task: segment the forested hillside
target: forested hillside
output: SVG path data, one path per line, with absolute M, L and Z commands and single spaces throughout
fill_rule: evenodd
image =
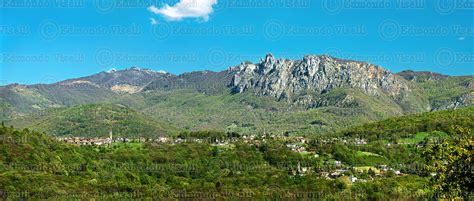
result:
M 420 133 L 445 132 L 448 135 L 453 135 L 457 132 L 451 126 L 456 125 L 474 130 L 474 107 L 461 108 L 463 109 L 441 111 L 431 112 L 400 117 L 391 118 L 377 122 L 367 124 L 348 129 L 339 133 L 344 136 L 353 137 L 361 137 L 373 140 L 380 139 L 399 139 L 405 137 L 409 137 L 415 134 Z
M 10 124 L 20 128 L 29 128 L 44 132 L 56 136 L 63 136 L 76 137 L 80 136 L 87 137 L 107 137 L 111 130 L 116 137 L 153 137 L 175 135 L 179 133 L 181 129 L 178 129 L 168 123 L 161 122 L 157 120 L 154 120 L 139 112 L 122 105 L 112 104 L 92 104 L 88 105 L 81 105 L 68 108 L 59 108 L 46 110 L 38 113 L 33 113 L 29 116 L 16 119 Z
M 179 138 L 201 138 L 205 140 L 174 143 L 139 142 L 117 143 L 101 146 L 78 146 L 58 142 L 46 134 L 28 130 L 19 131 L 1 124 L 0 131 L 0 181 L 1 197 L 15 199 L 23 198 L 76 199 L 106 198 L 110 199 L 153 198 L 176 199 L 228 198 L 241 199 L 281 198 L 354 199 L 360 200 L 413 199 L 432 199 L 436 197 L 466 197 L 472 189 L 472 172 L 448 172 L 430 165 L 433 160 L 442 160 L 448 154 L 463 153 L 458 160 L 448 160 L 447 166 L 462 168 L 472 157 L 472 152 L 465 151 L 472 141 L 473 107 L 462 109 L 427 113 L 390 119 L 346 130 L 337 138 L 330 136 L 301 141 L 301 138 L 256 136 L 255 140 L 238 135 L 212 132 L 182 133 Z M 430 141 L 434 136 L 450 147 L 441 154 L 436 151 L 438 142 Z M 216 135 L 233 140 L 223 143 L 215 143 Z M 306 151 L 295 151 L 293 146 L 304 147 Z M 431 176 L 435 172 L 446 177 Z M 396 141 L 392 136 L 401 136 Z

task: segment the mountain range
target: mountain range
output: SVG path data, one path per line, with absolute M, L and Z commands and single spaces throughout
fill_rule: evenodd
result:
M 347 127 L 394 116 L 438 110 L 457 108 L 474 105 L 474 76 L 450 76 L 429 72 L 403 71 L 397 74 L 371 63 L 339 59 L 325 55 L 308 55 L 299 60 L 277 59 L 269 53 L 258 63 L 244 62 L 220 72 L 198 71 L 178 75 L 134 67 L 123 70 L 112 70 L 85 77 L 66 80 L 51 84 L 22 85 L 14 84 L 0 87 L 0 120 L 20 128 L 34 128 L 56 135 L 91 136 L 105 136 L 108 129 L 113 129 L 117 135 L 128 136 L 149 136 L 166 134 L 172 135 L 184 130 L 209 130 L 232 131 L 244 133 L 260 132 L 314 135 L 331 132 Z

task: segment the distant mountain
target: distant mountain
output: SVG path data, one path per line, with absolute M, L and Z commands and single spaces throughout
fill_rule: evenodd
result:
M 423 100 L 423 97 L 416 97 L 407 81 L 385 69 L 368 63 L 337 59 L 326 55 L 318 56 L 310 55 L 306 56 L 301 60 L 276 59 L 270 54 L 261 62 L 256 64 L 248 63 L 243 63 L 236 68 L 237 72 L 232 84 L 235 91 L 240 92 L 251 90 L 257 95 L 272 96 L 280 100 L 285 100 L 292 103 L 296 103 L 313 107 L 330 106 L 335 103 L 330 101 L 328 102 L 324 95 L 336 89 L 345 88 L 357 90 L 368 96 L 377 97 L 386 97 L 394 102 L 389 104 L 399 103 L 403 110 L 408 112 L 413 111 L 421 111 L 428 106 L 427 102 Z M 348 93 L 340 98 L 338 106 L 346 105 L 351 106 L 358 104 L 351 93 Z
M 213 94 L 221 92 L 226 90 L 231 81 L 233 76 L 233 72 L 227 71 L 216 72 L 208 71 L 194 71 L 196 72 L 185 73 L 178 76 L 168 77 L 172 79 L 157 79 L 152 82 L 145 87 L 143 91 L 158 90 L 166 90 L 187 89 L 209 94 Z
M 403 71 L 397 74 L 412 82 L 416 85 L 417 89 L 416 93 L 420 94 L 428 99 L 432 110 L 440 110 L 457 108 L 474 105 L 474 76 L 458 76 L 454 77 L 431 72 Z
M 58 85 L 69 86 L 78 86 L 89 85 L 106 88 L 116 92 L 138 93 L 145 87 L 151 83 L 157 80 L 164 79 L 173 79 L 175 76 L 165 72 L 157 72 L 147 69 L 143 69 L 135 67 L 134 67 L 118 71 L 114 69 L 104 72 L 90 76 L 76 79 L 68 80 L 61 82 L 57 83 Z
M 474 105 L 474 76 L 448 76 L 430 72 L 405 71 L 395 74 L 381 67 L 364 62 L 344 60 L 324 55 L 307 55 L 300 60 L 276 59 L 270 54 L 258 63 L 244 62 L 221 72 L 199 71 L 177 75 L 134 67 L 123 70 L 112 70 L 85 77 L 67 80 L 52 84 L 24 85 L 17 84 L 0 87 L 0 119 L 11 123 L 41 119 L 34 115 L 46 111 L 62 110 L 67 113 L 69 108 L 93 104 L 105 104 L 120 105 L 137 112 L 141 119 L 166 123 L 173 127 L 192 130 L 230 130 L 240 132 L 260 132 L 314 134 L 325 133 L 362 123 L 406 114 L 463 107 Z M 53 121 L 42 128 L 55 134 L 79 134 L 72 131 L 62 132 L 54 122 L 62 122 L 56 118 L 47 118 Z
M 303 96 L 311 94 L 318 95 L 329 92 L 334 89 L 344 87 L 355 88 L 360 90 L 367 94 L 374 95 L 386 94 L 395 98 L 402 97 L 411 91 L 404 81 L 387 70 L 371 64 L 359 62 L 342 60 L 323 55 L 324 56 L 314 56 L 310 55 L 306 56 L 301 60 L 276 59 L 270 54 L 259 64 L 243 63 L 237 67 L 237 73 L 233 81 L 233 86 L 240 92 L 250 89 L 261 95 L 269 95 L 274 96 L 279 99 L 284 99 L 288 100 L 299 99 Z

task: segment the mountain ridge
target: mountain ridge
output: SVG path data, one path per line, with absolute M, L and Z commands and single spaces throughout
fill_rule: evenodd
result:
M 171 125 L 179 128 L 192 130 L 209 129 L 225 130 L 237 126 L 237 130 L 247 132 L 263 130 L 277 132 L 295 132 L 299 130 L 306 132 L 325 132 L 345 126 L 406 114 L 463 107 L 474 105 L 474 76 L 450 76 L 429 72 L 402 71 L 396 74 L 374 64 L 336 58 L 325 55 L 306 55 L 301 60 L 277 59 L 269 54 L 258 63 L 244 62 L 219 72 L 209 71 L 194 71 L 177 75 L 134 67 L 118 70 L 106 71 L 83 77 L 65 80 L 51 84 L 22 85 L 17 84 L 0 87 L 0 102 L 1 120 L 13 121 L 21 117 L 27 117 L 36 112 L 49 109 L 74 107 L 80 105 L 109 103 L 122 105 L 143 113 L 149 117 L 160 121 L 164 120 Z M 315 125 L 310 122 L 323 120 L 320 118 L 328 118 L 324 125 Z M 359 119 L 347 124 L 340 123 L 352 119 Z M 314 119 L 304 119 L 310 117 Z
M 231 71 L 235 70 L 236 66 L 231 66 L 224 70 L 219 71 L 205 70 L 198 70 L 180 73 L 181 74 L 175 74 L 161 70 L 154 70 L 150 68 L 132 67 L 128 67 L 120 70 L 121 69 L 112 68 L 107 71 L 103 71 L 88 75 L 76 78 L 71 78 L 48 84 L 42 83 L 31 84 L 13 83 L 5 84 L 0 86 L 1 87 L 17 86 L 18 85 L 25 86 L 46 85 L 50 85 L 59 83 L 67 81 L 76 80 L 96 75 L 103 73 L 111 73 L 129 71 L 133 70 L 144 71 L 161 74 L 167 74 L 175 76 L 181 76 L 186 74 L 195 73 L 208 72 L 213 73 L 217 73 L 225 71 Z M 444 78 L 449 77 L 470 77 L 474 76 L 474 75 L 447 75 L 432 71 L 416 71 L 407 69 L 396 73 L 392 72 L 393 73 L 401 76 L 408 80 L 413 78 L 408 78 L 408 74 L 412 74 L 416 75 L 425 74 L 442 77 Z M 309 54 L 302 57 L 315 56 L 327 56 L 339 61 L 350 62 L 354 62 L 370 64 L 372 63 L 365 61 L 361 61 L 349 59 L 343 59 L 326 55 Z M 270 55 L 274 55 L 268 52 L 267 56 Z M 251 61 L 241 62 L 243 63 L 250 62 Z M 284 60 L 290 60 L 289 58 Z
M 378 96 L 383 93 L 396 98 L 401 98 L 411 91 L 407 84 L 389 71 L 379 66 L 373 65 L 366 62 L 360 62 L 337 59 L 324 55 L 307 55 L 301 60 L 276 59 L 269 53 L 262 62 L 254 64 L 250 63 L 242 63 L 236 68 L 238 72 L 234 77 L 232 85 L 234 86 L 236 91 L 240 93 L 250 88 L 257 90 L 257 95 L 268 95 L 273 96 L 279 100 L 284 99 L 291 102 L 296 98 L 301 104 L 314 104 L 314 96 L 324 94 L 335 88 L 345 87 L 354 88 L 361 90 L 369 95 Z M 307 93 L 315 93 L 313 96 Z

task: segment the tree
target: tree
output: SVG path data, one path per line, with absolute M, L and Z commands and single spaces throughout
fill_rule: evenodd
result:
M 370 167 L 367 172 L 368 175 L 373 178 L 374 176 L 375 178 L 375 173 Z
M 473 185 L 474 187 L 473 179 L 474 177 L 473 172 L 470 167 L 474 161 L 473 158 L 473 145 L 471 129 L 458 126 L 453 126 L 453 131 L 457 134 L 453 139 L 445 140 L 442 143 L 430 145 L 423 153 L 428 162 L 427 169 L 429 171 L 436 174 L 431 181 L 433 190 L 442 197 L 451 198 L 456 198 L 469 196 L 468 194 L 474 190 Z

